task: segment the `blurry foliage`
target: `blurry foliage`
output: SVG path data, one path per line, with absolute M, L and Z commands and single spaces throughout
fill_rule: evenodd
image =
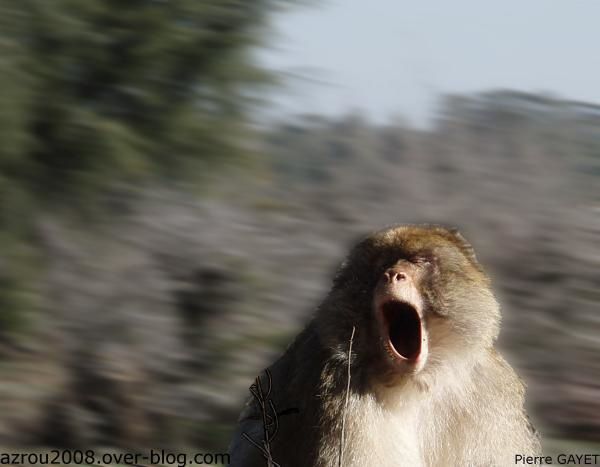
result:
M 271 4 L 269 0 L 246 2 L 235 0 L 200 1 L 196 0 L 154 1 L 91 0 L 83 2 L 72 0 L 2 0 L 0 4 L 2 19 L 2 60 L 0 64 L 0 128 L 3 147 L 0 153 L 0 174 L 14 185 L 46 201 L 85 205 L 86 197 L 119 182 L 138 182 L 154 176 L 166 178 L 201 173 L 208 162 L 230 156 L 236 152 L 248 99 L 248 87 L 268 83 L 268 76 L 252 62 L 250 48 L 259 42 L 261 27 Z
M 201 185 L 211 167 L 241 155 L 246 141 L 246 113 L 258 89 L 272 82 L 272 77 L 254 63 L 251 49 L 261 42 L 267 16 L 275 3 L 270 0 L 243 1 L 237 0 L 128 0 L 0 0 L 0 196 L 1 272 L 13 291 L 34 280 L 23 265 L 37 252 L 35 248 L 26 255 L 16 254 L 14 248 L 34 247 L 33 225 L 40 214 L 48 212 L 84 215 L 87 220 L 98 215 L 97 210 L 116 207 L 109 203 L 127 192 L 148 182 L 169 184 L 182 180 Z M 0 292 L 5 311 L 0 332 L 18 320 L 9 317 L 25 313 L 24 301 L 2 288 Z
M 128 202 L 127 212 L 86 227 L 46 211 L 36 221 L 35 236 L 23 236 L 20 245 L 44 245 L 44 272 L 37 282 L 39 304 L 46 312 L 39 317 L 29 353 L 17 352 L 13 371 L 3 371 L 0 394 L 0 444 L 103 446 L 140 449 L 151 445 L 174 449 L 189 446 L 217 451 L 224 449 L 247 389 L 257 372 L 289 343 L 328 288 L 331 275 L 350 243 L 373 229 L 393 223 L 434 222 L 458 226 L 473 243 L 484 266 L 492 273 L 504 309 L 501 342 L 529 385 L 528 397 L 536 423 L 547 441 L 549 434 L 566 439 L 600 440 L 598 340 L 598 208 L 597 175 L 583 167 L 597 167 L 598 155 L 592 148 L 600 133 L 600 107 L 508 91 L 468 96 L 450 96 L 443 103 L 436 126 L 427 130 L 410 128 L 398 121 L 379 126 L 355 114 L 339 118 L 299 117 L 264 130 L 256 136 L 266 177 L 257 179 L 242 171 L 215 174 L 216 183 L 233 187 L 219 196 L 201 198 L 163 185 L 158 179 Z M 30 254 L 12 245 L 9 250 L 16 256 Z M 15 291 L 14 281 L 0 283 Z M 0 264 L 1 271 L 17 272 Z

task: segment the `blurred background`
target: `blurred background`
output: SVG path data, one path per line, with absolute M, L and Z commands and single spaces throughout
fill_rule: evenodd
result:
M 354 240 L 367 233 L 393 223 L 435 222 L 457 226 L 472 243 L 495 282 L 504 311 L 501 346 L 528 384 L 528 402 L 548 452 L 600 452 L 600 251 L 600 68 L 597 59 L 599 4 L 583 1 L 559 2 L 506 0 L 497 6 L 462 0 L 443 5 L 393 0 L 308 2 L 273 0 L 0 0 L 0 447 L 104 447 L 115 449 L 225 450 L 241 406 L 255 375 L 283 350 L 328 290 L 331 275 Z

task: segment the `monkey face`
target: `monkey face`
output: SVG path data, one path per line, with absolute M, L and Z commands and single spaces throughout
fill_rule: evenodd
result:
M 361 242 L 353 249 L 334 280 L 334 287 L 318 313 L 321 337 L 327 345 L 342 351 L 347 348 L 352 326 L 356 327 L 357 359 L 362 360 L 360 367 L 369 369 L 371 375 L 389 380 L 401 376 L 427 372 L 454 360 L 464 360 L 466 356 L 478 354 L 479 348 L 491 346 L 498 333 L 499 311 L 487 278 L 467 241 L 458 232 L 435 226 L 399 226 L 375 233 Z

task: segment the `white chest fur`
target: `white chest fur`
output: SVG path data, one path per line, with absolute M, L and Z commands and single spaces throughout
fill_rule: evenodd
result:
M 359 398 L 351 398 L 348 407 L 348 419 L 346 427 L 346 439 L 343 460 L 343 465 L 354 467 L 373 465 L 396 467 L 420 467 L 425 465 L 425 461 L 421 453 L 420 441 L 423 429 L 427 430 L 428 423 L 419 409 L 420 404 L 411 403 L 411 399 L 417 395 L 403 391 L 404 400 L 386 400 L 382 402 L 371 395 Z

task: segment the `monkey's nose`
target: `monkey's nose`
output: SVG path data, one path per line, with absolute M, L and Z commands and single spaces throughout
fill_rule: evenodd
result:
M 394 269 L 388 269 L 384 274 L 385 279 L 386 283 L 390 284 L 396 282 L 402 281 L 407 279 L 407 277 L 405 273 Z

